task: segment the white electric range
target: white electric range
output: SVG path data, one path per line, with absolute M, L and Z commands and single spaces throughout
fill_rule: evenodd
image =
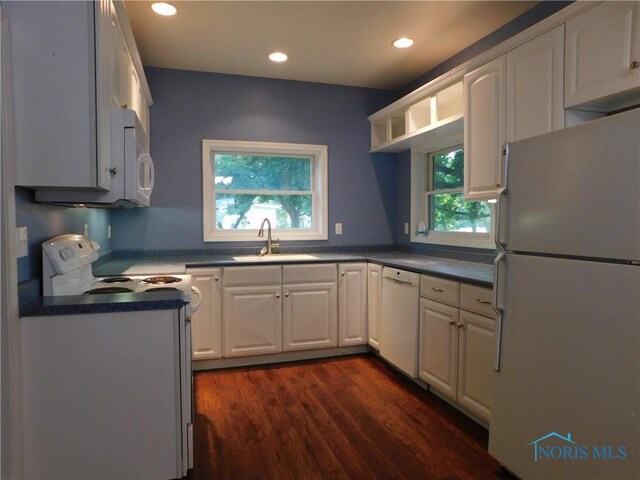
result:
M 146 275 L 102 277 L 95 277 L 92 272 L 92 263 L 98 259 L 99 244 L 82 235 L 67 234 L 53 238 L 42 244 L 43 250 L 43 296 L 79 295 L 86 294 L 96 295 L 101 294 L 132 293 L 166 291 L 182 291 L 189 316 L 199 308 L 201 296 L 199 290 L 191 284 L 191 275 Z

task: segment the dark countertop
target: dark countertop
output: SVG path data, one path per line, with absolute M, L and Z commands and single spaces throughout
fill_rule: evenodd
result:
M 230 255 L 190 255 L 161 257 L 117 258 L 106 262 L 93 270 L 96 276 L 163 274 L 178 274 L 185 273 L 187 268 L 243 266 L 251 266 L 277 263 L 288 264 L 356 262 L 368 261 L 385 266 L 389 266 L 423 274 L 432 275 L 491 288 L 493 284 L 493 266 L 489 264 L 396 251 L 366 251 L 347 253 L 310 253 L 315 259 L 287 259 L 287 253 L 280 257 L 274 255 L 269 259 L 261 259 L 249 261 L 239 261 Z
M 168 291 L 161 292 L 133 293 L 126 293 L 91 295 L 50 296 L 42 297 L 20 306 L 20 317 L 49 316 L 94 313 L 102 313 L 126 311 L 177 309 L 181 308 L 185 305 L 182 292 Z

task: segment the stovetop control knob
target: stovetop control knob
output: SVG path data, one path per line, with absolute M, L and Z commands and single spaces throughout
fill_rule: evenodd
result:
M 75 255 L 75 251 L 70 247 L 65 247 L 60 250 L 60 255 L 63 260 L 68 260 L 74 257 Z

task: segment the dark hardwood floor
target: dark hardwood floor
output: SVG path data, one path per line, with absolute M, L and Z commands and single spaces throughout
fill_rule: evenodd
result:
M 194 467 L 188 479 L 506 479 L 511 478 L 486 451 L 487 431 L 436 397 L 408 381 L 374 355 L 363 355 L 278 365 L 199 372 L 195 374 Z

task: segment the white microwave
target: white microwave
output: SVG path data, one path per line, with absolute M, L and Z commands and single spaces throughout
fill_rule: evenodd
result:
M 109 172 L 111 176 L 111 185 L 109 191 L 83 190 L 37 190 L 35 194 L 36 201 L 47 203 L 70 205 L 74 206 L 127 208 L 150 205 L 150 198 L 154 184 L 154 166 L 149 151 L 148 138 L 134 110 L 126 109 L 114 109 L 111 113 L 111 135 Z

